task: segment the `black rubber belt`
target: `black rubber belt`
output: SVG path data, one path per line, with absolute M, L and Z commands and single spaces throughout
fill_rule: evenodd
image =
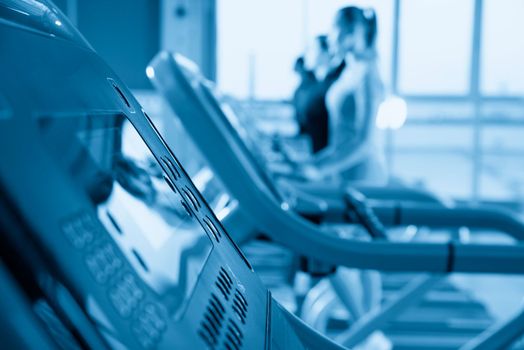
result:
M 402 213 L 401 206 L 402 205 L 398 204 L 394 206 L 393 221 L 394 226 L 399 226 L 401 225 L 401 221 Z
M 448 273 L 453 272 L 455 260 L 455 247 L 453 242 L 448 242 L 448 255 L 446 268 L 446 272 Z

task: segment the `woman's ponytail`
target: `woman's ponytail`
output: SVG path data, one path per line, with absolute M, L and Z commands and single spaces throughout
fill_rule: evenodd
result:
M 363 15 L 366 28 L 366 43 L 368 47 L 374 47 L 377 35 L 377 17 L 375 11 L 371 8 L 361 10 Z

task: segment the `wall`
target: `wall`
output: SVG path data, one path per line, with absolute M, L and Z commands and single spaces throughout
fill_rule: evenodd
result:
M 55 2 L 79 29 L 94 48 L 116 72 L 131 89 L 151 89 L 151 86 L 145 74 L 145 68 L 150 60 L 160 50 L 160 21 L 159 0 L 135 0 L 131 1 L 121 0 L 55 0 Z
M 162 15 L 161 20 L 161 44 L 163 49 L 179 53 L 189 58 L 198 64 L 202 72 L 208 79 L 215 80 L 216 62 L 216 5 L 215 0 L 163 0 L 161 4 L 161 11 Z

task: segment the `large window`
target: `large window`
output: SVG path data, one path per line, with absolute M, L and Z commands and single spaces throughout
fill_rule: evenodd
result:
M 293 62 L 303 49 L 302 34 L 301 35 L 303 17 L 301 11 L 302 0 L 245 0 L 241 1 L 231 0 L 218 0 L 217 24 L 218 29 L 217 44 L 218 51 L 217 60 L 217 80 L 220 88 L 225 92 L 241 98 L 252 97 L 260 99 L 288 99 L 296 82 L 293 72 Z
M 521 36 L 524 31 L 524 0 L 517 0 L 243 0 L 218 0 L 218 85 L 225 92 L 241 98 L 250 97 L 257 100 L 289 100 L 298 81 L 292 70 L 293 62 L 315 36 L 330 31 L 335 12 L 343 6 L 354 5 L 374 8 L 377 14 L 379 30 L 378 43 L 381 73 L 389 92 L 405 97 L 408 105 L 408 119 L 403 129 L 391 132 L 385 149 L 391 173 L 409 184 L 423 186 L 439 193 L 461 199 L 522 201 L 524 197 L 524 178 L 522 168 L 524 153 L 520 135 L 524 129 L 524 41 Z M 260 102 L 255 118 L 261 119 L 262 114 L 280 117 L 285 114 L 273 104 Z M 288 108 L 288 120 L 292 120 L 289 105 L 279 104 Z M 272 118 L 269 124 L 276 125 L 277 118 Z
M 471 42 L 473 23 L 473 0 L 402 0 L 400 8 L 399 68 L 399 90 L 404 93 L 411 94 L 467 94 L 469 90 Z
M 378 45 L 383 76 L 388 84 L 391 74 L 391 41 L 393 6 L 393 0 L 356 1 L 338 0 L 245 0 L 241 1 L 231 0 L 217 0 L 217 83 L 222 91 L 240 98 L 252 98 L 264 100 L 285 100 L 290 98 L 297 83 L 297 78 L 293 71 L 293 64 L 297 57 L 302 55 L 307 45 L 316 35 L 328 33 L 337 10 L 343 6 L 356 5 L 375 8 L 377 12 L 379 31 Z
M 482 92 L 491 95 L 524 95 L 524 41 L 522 37 L 524 30 L 524 0 L 485 0 L 483 13 L 482 58 L 481 64 L 482 70 Z

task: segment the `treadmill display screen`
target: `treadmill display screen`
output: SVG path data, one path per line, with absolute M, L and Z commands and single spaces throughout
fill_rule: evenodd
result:
M 58 161 L 72 176 L 77 185 L 86 191 L 101 221 L 128 260 L 147 285 L 160 296 L 165 296 L 174 312 L 181 311 L 195 284 L 201 270 L 212 248 L 212 244 L 202 227 L 190 216 L 181 204 L 181 199 L 164 180 L 162 170 L 149 149 L 131 123 L 123 116 L 100 115 L 80 118 L 70 117 L 40 118 L 40 129 L 44 143 Z

